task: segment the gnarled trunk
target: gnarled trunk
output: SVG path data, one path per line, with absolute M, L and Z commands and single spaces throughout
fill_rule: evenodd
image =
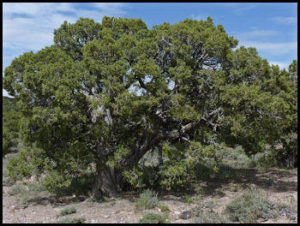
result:
M 120 171 L 114 168 L 112 168 L 98 164 L 97 165 L 96 167 L 97 171 L 96 175 L 92 189 L 92 193 L 94 197 L 99 198 L 104 196 L 113 197 L 117 196 L 121 191 L 122 189 L 122 176 Z

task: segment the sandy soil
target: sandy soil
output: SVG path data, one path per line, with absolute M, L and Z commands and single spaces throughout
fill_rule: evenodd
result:
M 138 223 L 144 214 L 148 212 L 163 214 L 158 207 L 152 210 L 136 211 L 134 204 L 137 194 L 127 193 L 123 194 L 122 197 L 100 203 L 85 200 L 74 202 L 75 197 L 70 197 L 60 202 L 47 193 L 42 193 L 29 200 L 29 205 L 21 205 L 17 194 L 11 197 L 8 193 L 10 186 L 3 186 L 3 223 L 56 223 L 66 218 L 82 217 L 86 218 L 86 223 Z M 204 196 L 194 195 L 191 203 L 187 203 L 183 197 L 168 194 L 159 196 L 159 203 L 168 205 L 170 210 L 169 215 L 170 223 L 194 223 L 194 217 L 185 220 L 178 217 L 183 211 L 190 210 L 196 207 L 202 206 L 209 201 L 213 201 L 214 204 L 212 209 L 220 215 L 222 215 L 226 205 L 232 200 L 239 195 L 248 187 L 257 187 L 271 200 L 277 203 L 282 203 L 286 204 L 297 211 L 297 169 L 289 170 L 285 170 L 271 169 L 267 171 L 263 170 L 250 170 L 249 178 L 241 178 L 237 181 L 229 182 L 231 183 L 211 180 L 203 183 L 208 187 L 215 189 L 221 187 L 225 194 L 223 197 L 213 194 L 208 194 Z M 296 223 L 298 220 L 298 216 L 292 218 L 283 213 L 276 220 L 270 219 L 267 222 L 262 219 L 258 222 L 265 223 Z M 73 214 L 65 216 L 60 216 L 60 211 L 74 206 L 78 211 Z M 239 186 L 239 189 L 233 191 L 232 186 Z

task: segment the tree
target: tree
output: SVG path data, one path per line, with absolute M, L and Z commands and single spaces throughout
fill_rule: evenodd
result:
M 227 35 L 222 25 L 215 26 L 211 18 L 201 21 L 188 19 L 173 25 L 165 23 L 149 29 L 141 19 L 133 19 L 104 17 L 100 25 L 92 20 L 80 18 L 75 24 L 65 23 L 54 32 L 54 45 L 45 48 L 36 53 L 28 52 L 15 59 L 5 70 L 4 86 L 7 91 L 18 100 L 23 117 L 21 131 L 24 144 L 33 150 L 34 159 L 44 159 L 38 165 L 60 182 L 77 175 L 80 171 L 93 163 L 96 167 L 96 174 L 92 191 L 95 196 L 104 195 L 115 195 L 120 192 L 126 183 L 126 176 L 136 169 L 138 162 L 150 151 L 157 149 L 159 154 L 159 166 L 156 173 L 161 177 L 161 184 L 172 189 L 172 183 L 182 184 L 188 177 L 190 168 L 202 159 L 208 157 L 215 158 L 217 151 L 227 145 L 242 144 L 249 154 L 264 151 L 266 143 L 272 145 L 281 141 L 283 133 L 292 133 L 296 128 L 296 85 L 295 67 L 288 72 L 279 70 L 276 66 L 271 67 L 266 60 L 259 57 L 255 49 L 242 47 L 235 49 L 239 41 Z
M 3 127 L 2 152 L 2 156 L 4 156 L 8 153 L 13 152 L 16 148 L 17 150 L 18 143 L 18 139 L 19 125 L 20 115 L 16 107 L 16 103 L 15 99 L 7 97 L 3 97 Z

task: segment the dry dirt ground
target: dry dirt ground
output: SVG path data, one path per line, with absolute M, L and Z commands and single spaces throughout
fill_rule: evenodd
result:
M 285 204 L 292 208 L 297 212 L 297 169 L 288 170 L 276 169 L 260 170 L 254 168 L 246 169 L 236 169 L 235 177 L 222 180 L 212 178 L 205 182 L 197 184 L 198 188 L 206 188 L 207 192 L 204 195 L 197 192 L 188 196 L 181 194 L 159 194 L 159 204 L 167 204 L 170 210 L 168 213 L 170 223 L 194 223 L 195 217 L 184 220 L 179 217 L 182 212 L 196 208 L 205 208 L 206 204 L 221 216 L 224 215 L 225 206 L 236 197 L 244 192 L 249 187 L 255 187 L 261 190 L 265 197 L 274 202 Z M 138 223 L 145 213 L 152 212 L 159 214 L 163 214 L 158 206 L 151 210 L 137 211 L 134 204 L 139 194 L 129 193 L 125 193 L 121 197 L 103 202 L 92 202 L 87 199 L 79 201 L 77 197 L 66 197 L 62 200 L 54 199 L 51 195 L 42 192 L 28 200 L 27 205 L 20 204 L 19 195 L 9 195 L 8 192 L 12 187 L 11 186 L 3 186 L 3 223 L 56 223 L 66 218 L 72 218 L 83 217 L 86 219 L 85 223 Z M 276 220 L 272 219 L 266 220 L 261 219 L 257 222 L 264 223 L 294 223 L 298 222 L 298 216 L 293 217 L 289 217 L 282 213 Z M 60 212 L 65 208 L 75 207 L 78 212 L 65 216 L 61 216 Z M 222 195 L 218 195 L 215 191 L 221 191 Z

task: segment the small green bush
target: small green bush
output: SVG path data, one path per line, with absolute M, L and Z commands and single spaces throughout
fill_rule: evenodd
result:
M 19 195 L 26 192 L 27 189 L 26 186 L 19 184 L 17 184 L 13 186 L 8 192 L 8 194 L 12 196 L 15 195 Z
M 143 216 L 144 217 L 140 219 L 139 223 L 147 223 L 151 224 L 149 223 L 162 224 L 167 223 L 168 217 L 165 215 L 161 215 L 153 213 L 147 213 L 147 214 Z
M 60 214 L 63 216 L 71 214 L 78 212 L 77 211 L 75 207 L 70 207 L 72 208 L 68 208 L 61 211 Z
M 8 194 L 12 196 L 16 195 L 17 197 L 18 203 L 22 204 L 23 205 L 27 205 L 29 200 L 31 196 L 30 192 L 27 186 L 25 186 L 21 184 L 17 184 L 12 187 L 11 188 L 8 192 Z
M 14 181 L 22 179 L 25 177 L 27 177 L 27 178 L 31 176 L 33 171 L 33 167 L 32 164 L 28 163 L 28 160 L 30 156 L 30 154 L 29 152 L 24 150 L 20 150 L 17 156 L 13 158 L 9 159 L 8 165 L 7 166 L 8 172 L 8 176 Z
M 32 183 L 28 184 L 28 190 L 33 193 L 36 194 L 40 192 L 45 191 L 44 187 L 42 183 L 36 182 L 38 183 Z
M 158 205 L 158 201 L 157 197 L 153 191 L 149 190 L 146 190 L 142 193 L 141 193 L 135 204 L 136 209 L 140 210 L 143 209 L 151 209 L 157 206 Z
M 169 205 L 160 205 L 159 208 L 160 208 L 162 212 L 169 212 L 170 210 L 168 206 Z
M 200 196 L 204 196 L 209 193 L 209 188 L 204 186 L 205 187 L 200 187 L 197 192 L 198 195 Z
M 225 194 L 222 188 L 218 188 L 217 190 L 216 188 L 216 194 L 220 197 L 224 197 L 225 195 Z
M 277 213 L 274 209 L 274 205 L 268 200 L 262 196 L 261 196 L 257 190 L 248 190 L 242 195 L 233 200 L 233 201 L 226 206 L 225 213 L 229 214 L 229 219 L 235 222 L 248 223 L 256 223 L 258 218 L 275 218 L 277 217 Z
M 60 174 L 59 172 L 55 171 L 51 171 L 47 173 L 45 178 L 43 179 L 42 183 L 46 190 L 59 196 L 66 195 L 71 183 L 71 178 L 67 176 L 69 175 Z
M 74 223 L 72 224 L 76 223 L 81 224 L 79 223 L 84 223 L 86 220 L 86 218 L 82 217 L 78 218 L 66 218 L 58 222 L 59 223 Z
M 217 215 L 219 214 L 213 211 L 208 211 L 207 213 L 201 212 L 198 213 L 196 218 L 195 219 L 195 223 L 226 223 L 228 222 L 224 217 Z
M 192 197 L 189 195 L 185 195 L 185 201 L 187 204 L 191 204 L 192 202 Z

